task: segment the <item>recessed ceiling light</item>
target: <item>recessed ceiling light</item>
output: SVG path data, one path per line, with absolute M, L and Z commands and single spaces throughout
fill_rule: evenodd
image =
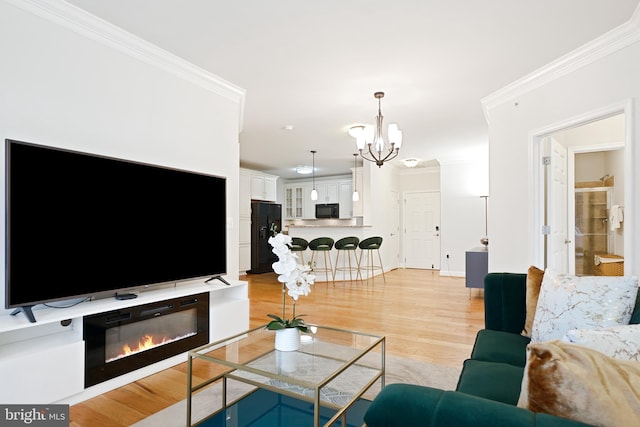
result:
M 311 166 L 301 165 L 300 165 L 295 168 L 295 169 L 298 174 L 302 174 L 305 175 L 310 174 L 313 172 L 313 168 Z
M 283 130 L 288 131 L 293 131 L 294 127 L 293 125 L 286 125 L 282 127 Z

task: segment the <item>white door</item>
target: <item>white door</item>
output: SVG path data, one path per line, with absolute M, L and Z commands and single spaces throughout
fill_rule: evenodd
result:
M 546 223 L 548 227 L 546 231 L 546 266 L 560 273 L 569 273 L 569 246 L 571 242 L 568 231 L 568 174 L 567 149 L 551 137 L 546 137 L 543 143 L 545 153 L 546 183 Z
M 440 192 L 414 192 L 405 194 L 404 213 L 405 228 L 404 233 L 405 251 L 405 268 L 440 269 Z

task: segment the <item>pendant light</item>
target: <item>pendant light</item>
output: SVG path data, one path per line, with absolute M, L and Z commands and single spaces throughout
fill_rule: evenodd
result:
M 359 194 L 357 190 L 357 159 L 358 153 L 353 153 L 354 159 L 354 181 L 353 179 L 354 185 L 354 189 L 352 197 L 352 200 L 355 202 L 359 201 Z
M 310 197 L 312 201 L 314 201 L 318 200 L 318 193 L 316 189 L 315 182 L 315 155 L 316 151 L 312 150 L 311 152 L 313 157 L 312 169 L 313 177 L 313 186 Z

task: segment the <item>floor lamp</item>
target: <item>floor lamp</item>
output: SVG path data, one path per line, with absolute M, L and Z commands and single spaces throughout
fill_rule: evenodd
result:
M 486 247 L 488 246 L 488 216 L 487 203 L 488 195 L 483 195 L 485 196 L 479 196 L 484 199 L 485 211 L 485 231 L 484 235 L 485 236 L 480 239 L 481 244 Z

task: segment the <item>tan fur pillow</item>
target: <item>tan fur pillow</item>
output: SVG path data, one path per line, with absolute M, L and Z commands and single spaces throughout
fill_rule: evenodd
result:
M 555 340 L 529 344 L 527 359 L 518 406 L 537 412 L 542 412 L 598 426 L 615 427 L 628 427 L 640 420 L 640 362 L 616 360 L 587 347 Z
M 530 266 L 527 272 L 526 285 L 526 315 L 524 328 L 522 332 L 523 336 L 531 337 L 532 326 L 537 305 L 539 295 L 543 279 L 544 271 L 534 266 Z

